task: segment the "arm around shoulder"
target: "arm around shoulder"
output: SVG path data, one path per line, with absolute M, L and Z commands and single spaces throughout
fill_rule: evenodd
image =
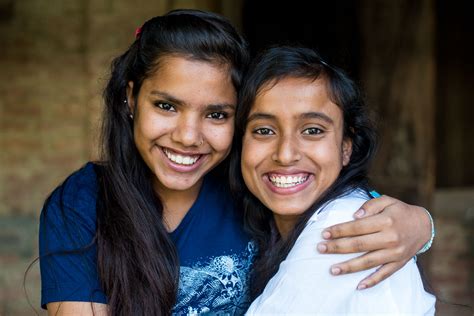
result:
M 305 313 L 336 314 L 358 313 L 366 315 L 384 313 L 388 314 L 413 313 L 423 315 L 432 315 L 434 311 L 434 297 L 424 291 L 416 265 L 412 262 L 390 278 L 373 288 L 362 291 L 356 289 L 359 281 L 374 271 L 376 269 L 338 276 L 334 276 L 330 274 L 329 270 L 332 265 L 343 260 L 347 260 L 359 254 L 352 254 L 339 255 L 335 254 L 325 255 L 319 254 L 314 247 L 314 242 L 321 238 L 321 234 L 325 227 L 334 224 L 334 220 L 340 215 L 333 211 L 331 220 L 309 223 L 298 239 L 295 245 L 285 261 L 283 261 L 278 272 L 270 281 L 264 291 L 250 307 L 249 314 L 270 314 L 274 313 L 285 314 Z M 341 221 L 348 220 L 341 217 Z

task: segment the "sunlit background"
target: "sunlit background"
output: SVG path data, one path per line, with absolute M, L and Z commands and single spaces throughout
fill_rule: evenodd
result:
M 439 306 L 439 315 L 471 315 L 473 310 L 459 305 L 472 305 L 474 301 L 473 241 L 474 213 L 474 168 L 472 162 L 474 155 L 474 61 L 474 24 L 471 17 L 474 7 L 472 1 L 419 0 L 287 1 L 277 6 L 276 1 L 245 0 L 137 0 L 0 0 L 0 315 L 31 315 L 36 312 L 29 306 L 27 296 L 38 313 L 45 313 L 39 308 L 40 289 L 38 264 L 33 265 L 26 279 L 26 295 L 23 289 L 24 274 L 28 266 L 37 256 L 38 217 L 45 197 L 70 173 L 97 156 L 97 131 L 101 110 L 101 91 L 107 79 L 110 61 L 133 41 L 135 29 L 148 19 L 176 8 L 196 8 L 224 14 L 246 35 L 253 53 L 272 43 L 297 43 L 317 48 L 326 59 L 344 68 L 363 87 L 369 104 L 379 117 L 378 122 L 382 143 L 372 171 L 372 178 L 377 190 L 408 202 L 426 206 L 434 215 L 438 234 L 433 249 L 421 258 L 437 295 L 444 303 Z

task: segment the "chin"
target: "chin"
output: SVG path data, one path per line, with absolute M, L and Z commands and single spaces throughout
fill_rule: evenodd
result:
M 193 179 L 188 179 L 186 180 L 179 180 L 173 181 L 167 185 L 166 186 L 168 189 L 180 191 L 184 191 L 190 189 L 194 186 L 195 186 L 198 181 Z
M 157 181 L 160 185 L 162 187 L 168 190 L 180 191 L 184 191 L 190 189 L 194 186 L 199 182 L 200 177 L 188 177 L 190 176 L 184 177 L 164 176 L 163 178 L 161 177 L 156 177 Z M 161 180 L 164 179 L 164 181 Z
M 283 216 L 297 216 L 302 214 L 306 211 L 309 206 L 306 208 L 288 206 L 289 207 L 280 206 L 276 206 L 273 208 L 268 207 L 274 213 Z M 273 211 L 276 210 L 278 211 Z

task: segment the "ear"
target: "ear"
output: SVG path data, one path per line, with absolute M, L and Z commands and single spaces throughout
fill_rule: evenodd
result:
M 343 140 L 342 145 L 342 164 L 343 166 L 347 166 L 349 164 L 352 152 L 352 140 L 348 138 L 347 138 Z
M 133 97 L 133 88 L 134 84 L 133 81 L 129 81 L 126 89 L 127 103 L 129 107 L 130 112 L 133 116 L 135 109 L 135 101 Z

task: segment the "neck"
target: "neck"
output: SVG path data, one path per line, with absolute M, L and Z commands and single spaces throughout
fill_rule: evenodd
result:
M 168 231 L 171 232 L 177 228 L 198 197 L 203 181 L 202 179 L 192 187 L 186 190 L 173 190 L 162 186 L 158 181 L 154 184 L 154 188 L 163 204 L 163 222 Z
M 298 215 L 284 215 L 274 214 L 274 218 L 276 226 L 282 238 L 282 239 L 286 240 L 293 230 L 296 224 L 298 219 Z

